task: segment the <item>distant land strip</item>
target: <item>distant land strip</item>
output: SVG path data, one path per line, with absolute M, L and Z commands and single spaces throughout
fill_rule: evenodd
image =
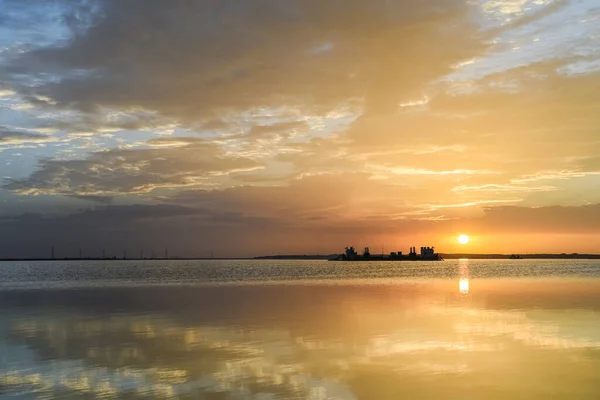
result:
M 329 255 L 271 255 L 252 257 L 213 257 L 180 257 L 158 258 L 118 258 L 114 257 L 106 258 L 95 257 L 85 258 L 74 258 L 70 257 L 56 258 L 0 258 L 0 262 L 5 261 L 113 261 L 120 260 L 143 261 L 154 260 L 171 261 L 181 260 L 185 261 L 202 260 L 326 260 L 339 254 L 331 254 Z M 516 255 L 521 259 L 600 259 L 600 254 L 581 254 L 577 253 L 543 254 L 518 254 L 513 255 L 505 254 L 479 254 L 453 253 L 449 254 L 439 253 L 445 259 L 509 259 Z
M 226 257 L 220 258 L 214 257 L 172 257 L 166 258 L 162 257 L 146 258 L 133 257 L 129 258 L 121 257 L 107 257 L 103 258 L 99 257 L 87 257 L 83 258 L 73 257 L 57 257 L 53 258 L 0 258 L 0 262 L 7 261 L 122 261 L 126 260 L 135 261 L 153 261 L 160 260 L 165 261 L 188 260 L 251 260 L 256 258 L 250 257 Z
M 577 253 L 545 254 L 479 254 L 455 253 L 447 254 L 441 253 L 439 254 L 445 259 L 508 259 L 512 257 L 517 256 L 523 259 L 600 259 L 600 254 L 581 254 Z M 254 257 L 254 259 L 291 259 L 328 259 L 336 256 L 339 254 L 333 254 L 329 255 L 273 255 Z

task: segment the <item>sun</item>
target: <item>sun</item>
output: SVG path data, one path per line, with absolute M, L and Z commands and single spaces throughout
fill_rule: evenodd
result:
M 468 243 L 469 241 L 469 237 L 467 235 L 463 234 L 461 234 L 458 238 L 458 242 L 463 245 Z

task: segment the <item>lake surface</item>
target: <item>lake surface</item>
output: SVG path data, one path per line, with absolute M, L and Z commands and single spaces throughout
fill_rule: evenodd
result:
M 436 263 L 334 263 L 323 261 L 131 261 L 0 262 L 0 398 L 123 398 L 284 399 L 339 400 L 362 399 L 600 399 L 600 260 L 453 260 Z

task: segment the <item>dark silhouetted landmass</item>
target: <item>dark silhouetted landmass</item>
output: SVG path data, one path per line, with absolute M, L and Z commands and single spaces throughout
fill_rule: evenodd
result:
M 188 260 L 245 260 L 254 259 L 251 257 L 225 257 L 221 258 L 213 257 L 172 257 L 166 258 L 162 257 L 150 258 L 142 258 L 144 259 L 137 258 L 109 257 L 104 258 L 98 257 L 79 258 L 73 257 L 65 257 L 63 258 L 0 258 L 0 262 L 5 261 L 117 261 L 115 260 L 124 261 L 145 261 L 160 260 L 165 261 Z
M 254 257 L 254 259 L 279 259 L 300 260 L 313 260 L 328 259 L 337 256 L 337 254 L 333 254 L 329 255 L 273 255 Z
M 451 254 L 441 254 L 446 259 L 459 259 L 463 258 L 474 259 L 509 259 L 513 256 L 517 256 L 521 259 L 600 259 L 600 254 L 584 254 L 572 253 L 568 254 L 564 253 L 558 254 L 478 254 L 455 253 Z
M 473 259 L 510 259 L 511 257 L 517 256 L 521 259 L 600 259 L 600 254 L 581 254 L 577 253 L 545 254 L 480 254 L 458 253 L 439 253 L 445 259 L 460 259 L 464 258 Z M 332 255 L 275 255 L 256 257 L 254 258 L 256 259 L 328 259 L 337 254 Z
M 161 260 L 165 261 L 180 260 L 186 260 L 190 261 L 195 260 L 324 260 L 331 259 L 339 254 L 320 255 L 316 254 L 310 254 L 308 255 L 269 255 L 253 257 L 187 257 L 153 258 L 118 258 L 114 257 L 108 258 L 53 258 L 0 258 L 0 261 L 104 261 L 127 260 L 134 261 Z M 439 253 L 445 259 L 509 259 L 513 258 L 522 259 L 600 259 L 600 254 L 582 254 L 576 253 L 544 254 L 481 254 L 459 253 Z

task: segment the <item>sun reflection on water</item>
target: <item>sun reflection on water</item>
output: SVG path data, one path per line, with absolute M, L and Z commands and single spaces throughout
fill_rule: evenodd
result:
M 468 294 L 469 290 L 469 280 L 468 278 L 464 278 L 459 280 L 459 290 L 461 294 Z
M 458 267 L 459 283 L 459 291 L 463 296 L 469 293 L 469 259 L 460 259 Z

